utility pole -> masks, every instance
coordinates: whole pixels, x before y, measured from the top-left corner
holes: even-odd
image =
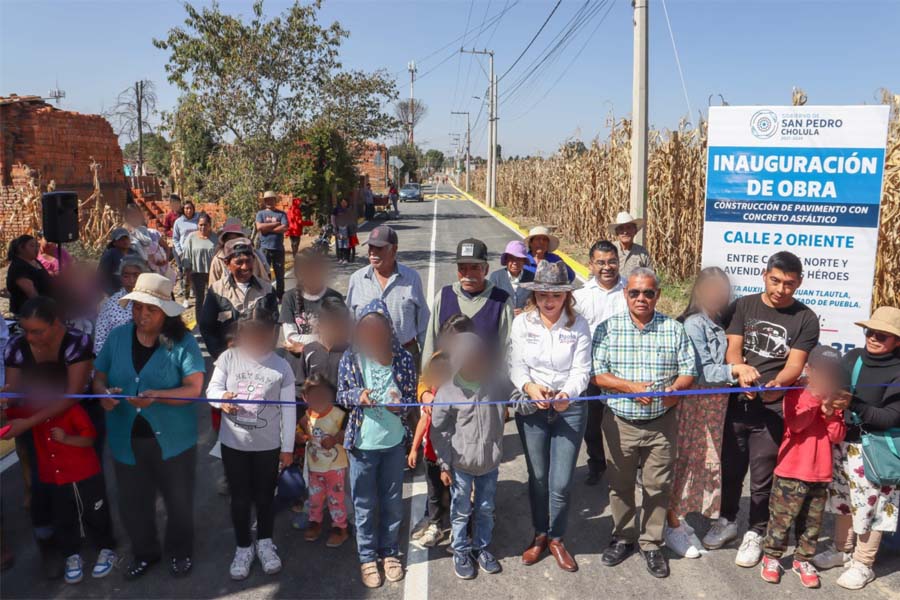
[[[142,80],[135,83],[135,90],[137,113],[138,145],[138,156],[137,175],[143,175],[143,150],[142,127],[143,80]]]
[[[648,97],[648,0],[632,0],[634,12],[633,67],[632,147],[631,166],[630,212],[634,218],[645,218],[647,206]],[[636,242],[643,242],[643,236],[639,231]]]
[[[470,153],[470,143],[471,139],[470,122],[470,112],[466,111],[452,111],[451,114],[460,115],[466,115],[467,128],[466,128],[465,167],[465,189],[466,193],[469,193]]]
[[[489,102],[489,119],[488,126],[489,140],[488,165],[487,169],[485,203],[491,207],[496,207],[496,182],[497,156],[496,152],[497,138],[496,118],[497,112],[497,81],[494,66],[494,52],[490,50],[466,50],[461,47],[460,52],[465,53],[485,55],[489,56],[490,65],[488,98]]]
[[[414,104],[414,85],[417,69],[414,59],[408,62],[408,68],[410,75],[410,90],[409,113],[409,142],[410,146],[414,146],[414,126],[415,120],[414,115],[415,111]]]

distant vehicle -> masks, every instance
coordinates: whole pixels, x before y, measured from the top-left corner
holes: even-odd
[[[399,198],[401,202],[416,201],[422,202],[424,199],[420,184],[416,183],[409,183],[402,187],[399,192]]]

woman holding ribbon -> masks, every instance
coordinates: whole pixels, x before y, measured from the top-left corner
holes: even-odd
[[[157,273],[144,273],[138,277],[133,291],[118,299],[121,306],[132,305],[132,321],[111,331],[96,360],[94,393],[114,395],[101,401],[107,412],[108,436],[116,473],[121,518],[131,542],[134,559],[125,569],[125,579],[135,579],[144,575],[162,557],[156,529],[156,495],[162,494],[167,516],[165,550],[169,558],[171,575],[185,576],[192,568],[194,487],[197,433],[197,405],[189,399],[201,396],[205,366],[198,344],[180,317],[184,307],[172,300],[173,281]]]
[[[535,538],[521,556],[525,565],[536,564],[548,548],[562,570],[572,572],[578,569],[577,563],[564,546],[572,478],[586,423],[587,406],[582,402],[569,402],[587,388],[591,366],[591,334],[586,320],[575,312],[572,290],[565,263],[544,261],[538,263],[533,282],[519,284],[532,292],[523,313],[514,319],[510,335],[510,377],[515,388],[531,400],[517,405],[515,419],[525,454],[529,478],[529,497]]]

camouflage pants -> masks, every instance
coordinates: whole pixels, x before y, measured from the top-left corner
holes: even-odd
[[[793,558],[799,561],[810,561],[814,556],[828,496],[828,483],[810,483],[794,479],[780,477],[776,475],[774,479],[769,504],[770,515],[763,550],[768,557],[779,558],[783,555],[788,543],[791,528],[793,524],[797,543]]]

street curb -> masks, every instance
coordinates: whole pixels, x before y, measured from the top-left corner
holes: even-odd
[[[460,194],[470,200],[500,222],[519,234],[523,238],[528,235],[528,231],[521,227],[521,226],[497,211],[489,207],[468,193],[463,191],[450,181],[450,185]],[[568,266],[583,280],[590,279],[590,272],[585,266],[563,251],[557,250],[555,252],[563,261]]]

